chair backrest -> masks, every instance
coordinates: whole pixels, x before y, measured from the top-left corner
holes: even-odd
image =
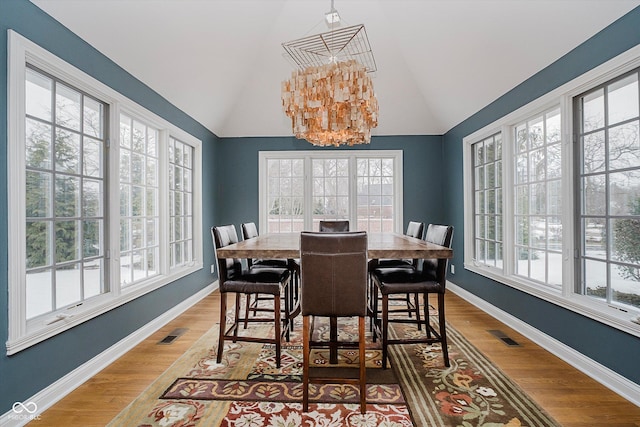
[[[215,254],[218,266],[219,280],[221,284],[234,277],[242,272],[242,267],[241,260],[237,258],[220,258],[216,255],[218,249],[238,242],[238,238],[235,225],[218,226],[211,227],[211,232],[213,241]]]
[[[425,241],[446,247],[451,248],[453,232],[453,226],[429,224],[426,232]],[[424,273],[440,283],[444,289],[446,281],[447,268],[448,264],[448,259],[424,259],[422,268]]]
[[[301,232],[301,305],[302,315],[331,316],[365,316],[367,311],[366,293],[367,289],[367,233],[363,231],[341,233]]]
[[[424,230],[424,223],[421,222],[411,221],[408,224],[407,229],[405,235],[416,238],[421,239],[423,238]],[[420,260],[418,259],[414,259],[410,260],[406,260],[414,266],[414,268],[418,268]]]
[[[321,220],[319,223],[319,232],[349,232],[349,221],[345,220],[327,221]]]
[[[417,238],[422,239],[424,230],[424,223],[420,222],[410,221],[408,224],[407,229],[405,233],[408,236]]]
[[[243,239],[245,240],[257,237],[258,235],[258,231],[256,226],[254,222],[250,222],[248,223],[244,223],[241,225],[243,234]]]

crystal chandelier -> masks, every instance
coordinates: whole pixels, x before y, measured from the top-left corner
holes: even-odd
[[[369,143],[371,138],[371,129],[376,127],[378,122],[378,103],[373,90],[372,80],[367,73],[376,70],[375,64],[363,24],[338,30],[333,29],[339,21],[339,16],[332,3],[332,9],[326,16],[327,21],[332,28],[330,32],[314,35],[282,44],[288,56],[299,66],[300,70],[293,71],[290,79],[282,82],[282,104],[284,112],[292,120],[292,130],[297,139],[305,139],[315,145],[322,146]]]

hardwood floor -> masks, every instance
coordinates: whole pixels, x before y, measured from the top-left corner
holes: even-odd
[[[447,320],[508,375],[564,427],[640,427],[640,408],[619,396],[506,326],[452,293],[448,293],[446,298]],[[65,397],[41,415],[41,419],[30,424],[34,426],[104,426],[109,422],[163,372],[203,334],[217,323],[220,293],[214,292],[176,319],[166,325],[132,350]],[[174,329],[183,327],[189,330],[170,345],[156,345],[159,341]],[[488,332],[496,329],[500,330],[519,343],[520,347],[509,347]]]

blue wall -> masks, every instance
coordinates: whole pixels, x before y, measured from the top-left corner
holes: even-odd
[[[215,170],[209,167],[203,169],[203,224],[205,269],[155,291],[12,356],[6,356],[6,351],[0,351],[0,414],[9,411],[13,402],[27,399],[52,383],[206,286],[216,278],[208,272],[208,266],[213,258],[213,250],[208,228],[214,221]],[[0,0],[0,163],[4,171],[0,176],[0,254],[0,313],[0,343],[4,344],[8,338],[7,217],[7,178],[6,174],[7,126],[7,30],[12,29],[83,71],[203,141],[203,163],[208,166],[214,162],[217,137],[101,54],[32,4],[25,0]]]
[[[0,164],[6,165],[7,125],[7,29],[12,29],[203,141],[203,229],[205,267],[214,257],[208,229],[210,225],[258,220],[258,150],[309,150],[317,148],[294,138],[218,138],[26,0],[0,0]],[[570,53],[463,122],[442,136],[416,136],[374,137],[370,145],[353,147],[361,150],[402,149],[404,153],[404,220],[451,223],[456,229],[454,236],[455,265],[462,266],[464,230],[463,225],[462,138],[620,53],[640,43],[640,7],[636,9]],[[200,271],[10,357],[0,350],[0,414],[9,410],[13,402],[28,398],[201,289],[216,278],[205,270]],[[450,277],[453,282],[639,384],[640,339],[629,335],[511,288],[459,268],[456,275]],[[7,255],[0,260],[0,303],[0,343],[7,341],[8,319],[7,294]],[[7,181],[6,172],[0,175],[0,253],[7,254]]]
[[[216,167],[219,179],[218,197],[220,201],[217,212],[221,224],[234,223],[238,228],[240,223],[251,221],[258,223],[258,151],[305,150],[320,150],[335,149],[334,147],[328,148],[315,147],[308,142],[291,137],[266,138],[221,138],[218,144]],[[404,182],[403,228],[410,220],[437,223],[444,221],[442,214],[442,182],[443,178],[442,157],[442,136],[397,136],[377,137],[373,136],[370,144],[351,147],[340,147],[339,150],[403,150]]]
[[[449,277],[452,282],[569,346],[640,385],[640,338],[636,337],[506,286],[463,269],[464,214],[463,195],[463,147],[462,138],[485,126],[640,43],[640,7],[638,7],[548,67],[544,69],[452,129],[444,135],[444,169],[448,171],[445,183],[444,215],[456,228],[453,245],[455,257],[451,262],[460,267]]]

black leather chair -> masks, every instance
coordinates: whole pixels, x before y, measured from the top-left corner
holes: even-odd
[[[270,267],[244,269],[240,259],[219,258],[216,251],[237,241],[237,233],[234,225],[227,225],[218,227],[212,227],[211,232],[218,266],[220,297],[220,327],[217,357],[217,362],[221,363],[225,340],[266,343],[274,344],[276,351],[276,365],[280,368],[281,348],[281,339],[283,335],[289,341],[289,330],[290,306],[287,298],[285,298],[284,316],[281,310],[281,295],[286,295],[291,276],[288,268],[268,268]],[[274,303],[272,318],[256,317],[248,319],[240,317],[240,295],[248,296],[252,294],[263,294],[272,296]],[[242,322],[273,322],[275,329],[274,337],[258,337],[238,334],[239,324]],[[227,293],[235,293],[235,314],[232,325],[227,329],[226,325],[227,303]]]
[[[337,220],[333,221],[321,220],[319,223],[319,232],[349,232],[349,220]]]
[[[327,233],[301,232],[301,308],[303,319],[303,410],[308,412],[309,383],[333,383],[358,385],[360,389],[360,409],[363,414],[366,410],[365,329],[365,317],[367,313],[367,233],[362,231],[349,233]],[[309,354],[312,347],[324,346],[328,343],[313,341],[313,323],[309,319],[314,316],[335,318],[358,316],[358,343],[339,343],[340,346],[357,346],[359,350],[359,378],[339,378],[323,376],[310,377]]]
[[[421,331],[421,320],[419,298],[419,294],[405,294],[407,295],[390,298],[389,301],[400,301],[406,303],[406,308],[394,308],[389,310],[389,313],[406,312],[410,318],[415,314],[417,327]],[[371,260],[369,263],[369,270],[371,274],[377,268],[405,268],[414,269],[418,268],[419,259],[384,259],[380,260]],[[409,221],[405,234],[407,236],[422,239],[424,232],[424,222]],[[373,292],[373,281],[371,281],[371,292]]]
[[[448,260],[444,259],[425,259],[417,269],[409,268],[383,268],[374,270],[372,275],[376,288],[374,296],[374,313],[378,313],[378,292],[382,297],[382,319],[377,319],[374,334],[382,336],[382,360],[383,368],[386,368],[388,353],[388,346],[395,344],[424,343],[441,343],[445,366],[450,367],[448,355],[446,332],[444,297],[446,288],[446,279]],[[424,299],[424,318],[421,322],[425,325],[425,337],[389,339],[388,332],[390,322],[406,323],[416,323],[415,319],[389,317],[389,298],[394,295],[413,294],[422,294]],[[430,224],[427,229],[425,241],[447,247],[451,247],[453,232],[452,226]],[[438,295],[438,331],[430,323],[428,295],[433,293]]]
[[[288,264],[287,260],[281,259],[248,259],[247,262],[249,267],[256,266],[264,266],[271,267],[288,268]],[[248,222],[241,225],[244,241],[258,236],[258,231],[256,225],[252,222]]]
[[[286,268],[290,270],[292,277],[291,283],[287,297],[292,308],[298,295],[298,282],[300,267],[298,262],[293,259],[247,259],[247,264],[249,268]],[[260,307],[260,301],[273,299],[269,296],[262,296],[257,294],[255,295],[248,295],[246,299],[245,315],[245,319],[248,319],[250,313],[256,314],[261,311],[271,312],[271,308]],[[252,239],[258,236],[258,231],[254,222],[242,223],[241,226],[244,240]],[[289,327],[293,330],[293,319],[291,319]],[[247,321],[243,327],[247,327]]]

